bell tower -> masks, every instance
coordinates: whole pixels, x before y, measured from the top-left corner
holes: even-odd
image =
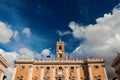
[[[65,42],[61,41],[61,37],[60,39],[56,44],[56,60],[64,60],[64,43]]]

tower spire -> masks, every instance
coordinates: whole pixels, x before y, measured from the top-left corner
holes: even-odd
[[[61,39],[61,35],[59,40],[61,43],[62,40]]]

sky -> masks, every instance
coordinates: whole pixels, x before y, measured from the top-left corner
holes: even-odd
[[[113,70],[110,65],[111,65],[112,59],[118,54],[115,52],[120,52],[120,25],[120,1],[118,0],[64,0],[0,0],[0,54],[2,54],[7,60],[10,66],[7,70],[8,70],[7,76],[8,76],[7,80],[11,78],[13,67],[13,62],[16,58],[21,57],[33,58],[37,59],[41,59],[46,56],[51,54],[54,58],[56,49],[56,42],[59,40],[60,36],[63,42],[64,40],[65,44],[65,54],[67,54],[71,55],[71,59],[91,57],[91,58],[104,57],[106,64],[107,72],[110,80],[114,76],[110,76],[114,74]]]

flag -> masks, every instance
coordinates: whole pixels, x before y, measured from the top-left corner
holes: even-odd
[[[50,55],[45,56],[48,58],[49,58],[52,56]]]
[[[71,57],[68,55],[66,55],[66,59],[69,59]]]

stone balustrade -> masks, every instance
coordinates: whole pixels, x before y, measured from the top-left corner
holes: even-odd
[[[104,59],[102,58],[87,58],[86,61],[91,62],[104,62]]]
[[[46,64],[51,63],[78,63],[91,62],[104,62],[104,59],[102,58],[93,58],[81,59],[67,60],[60,60],[62,61],[56,60],[35,60],[31,58],[18,58],[18,60],[17,58],[15,62],[17,63],[18,62],[29,62],[37,64],[41,64],[46,63],[44,64],[48,63]]]

